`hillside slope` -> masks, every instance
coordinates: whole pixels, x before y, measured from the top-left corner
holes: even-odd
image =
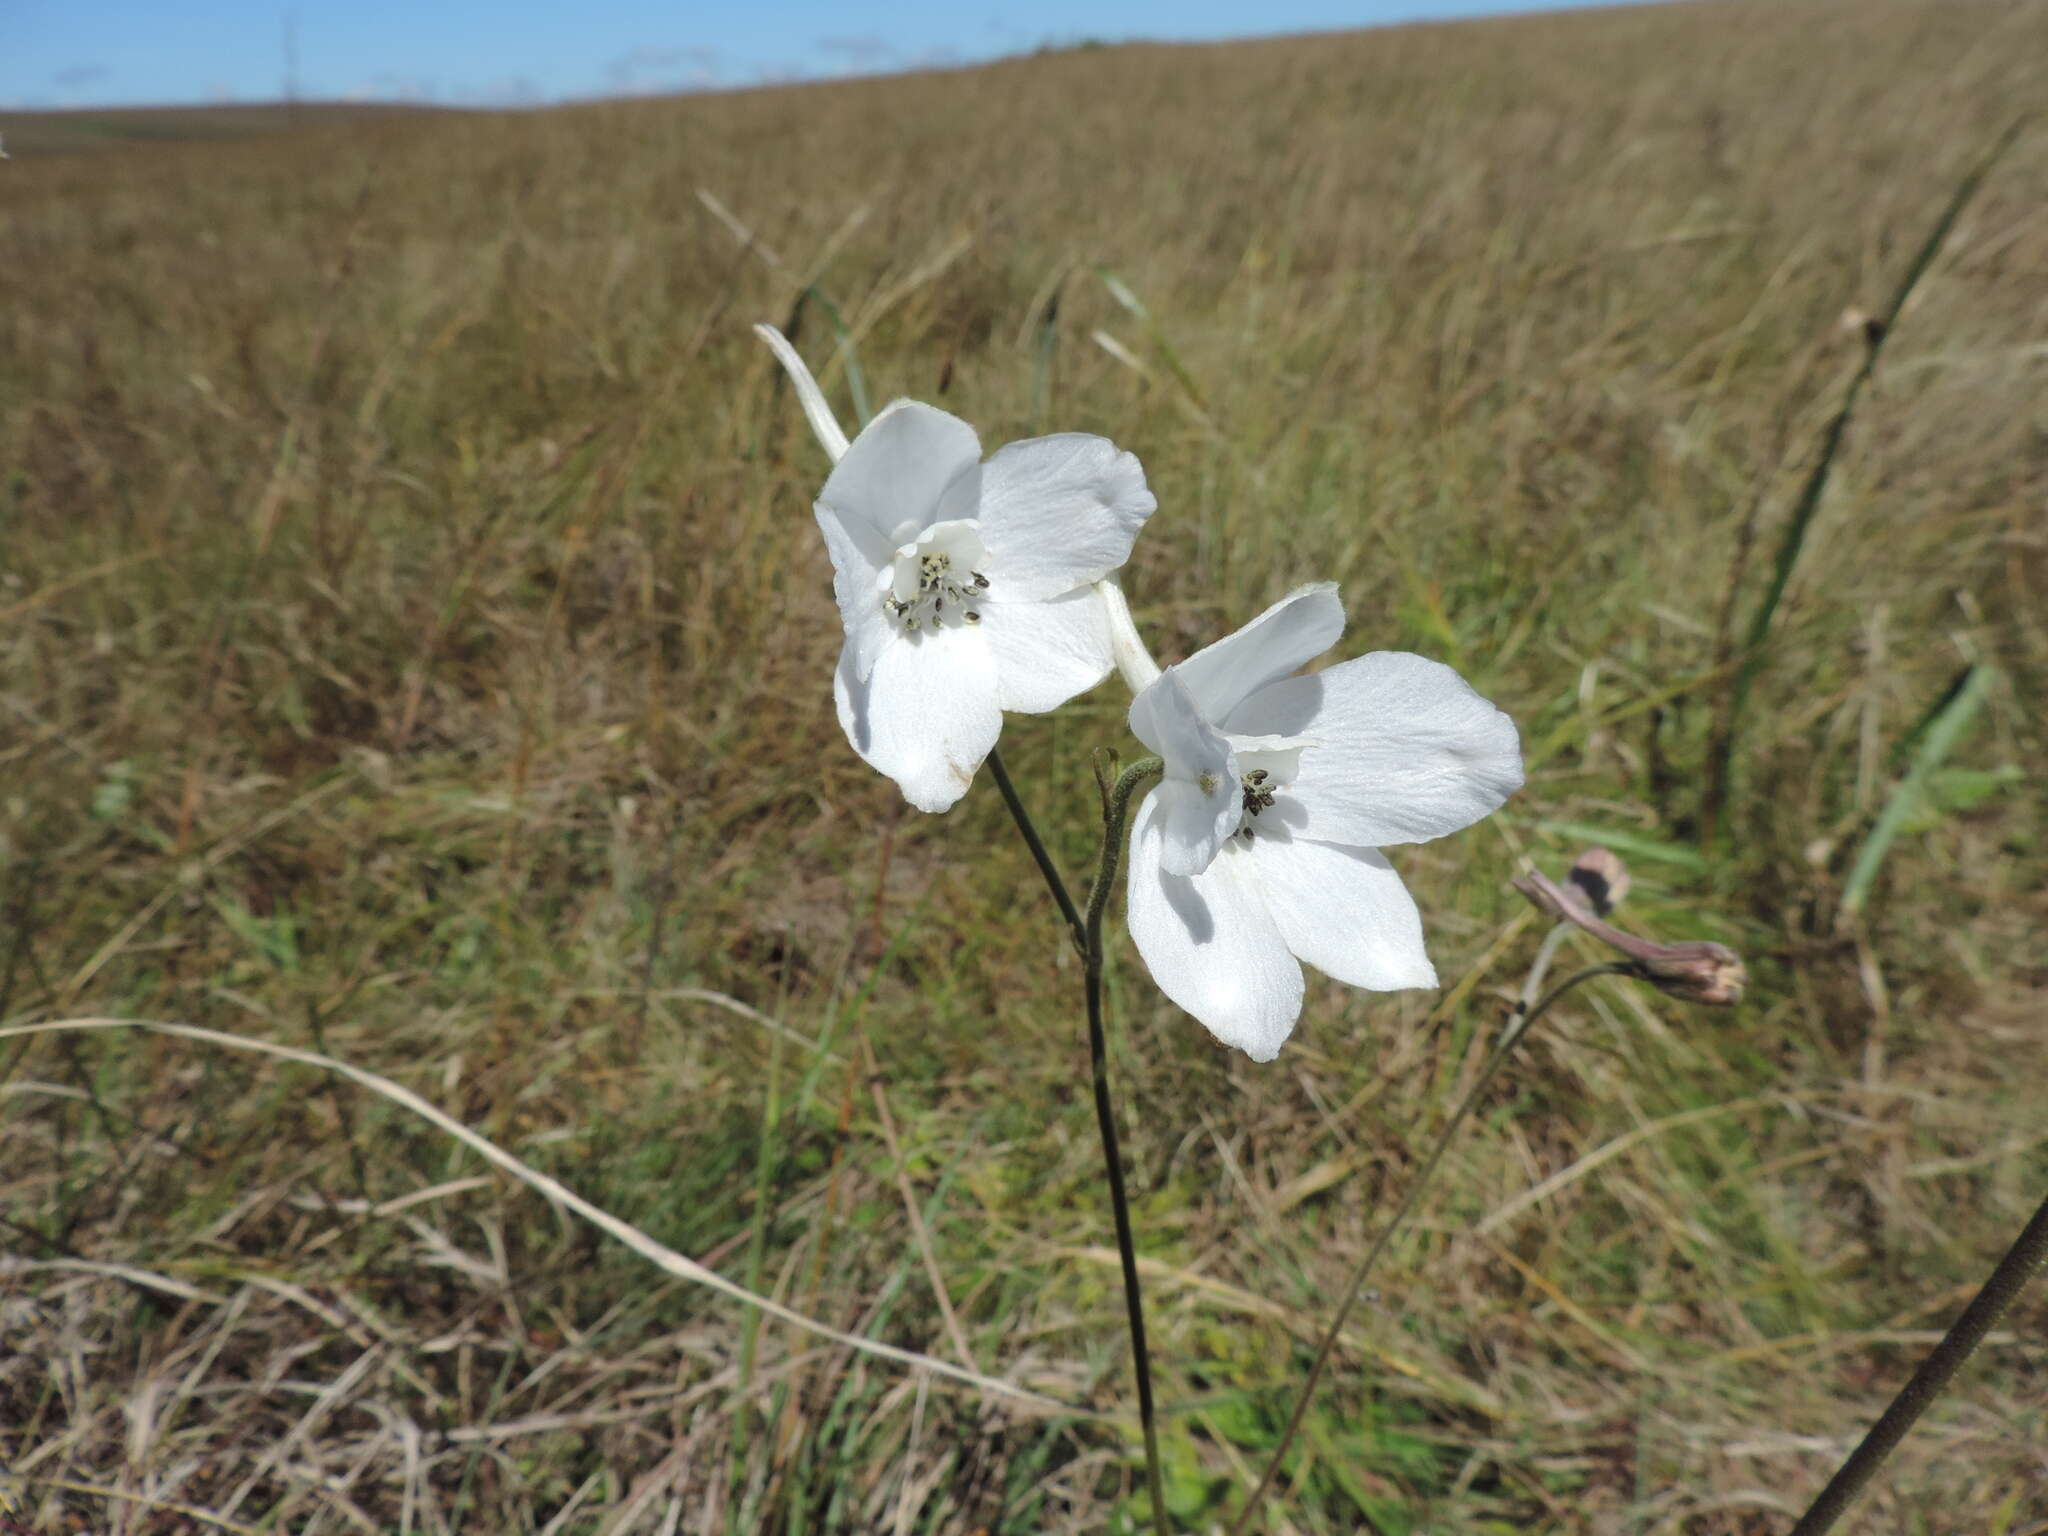
[[[1051,1420],[819,1342],[656,1274],[381,1099],[302,1068],[134,1033],[0,1040],[0,1504],[38,1531],[1100,1531],[1139,1508],[1128,1368],[1071,956],[988,784],[944,817],[918,817],[846,747],[828,693],[840,629],[809,505],[826,468],[750,322],[789,328],[847,422],[901,394],[943,403],[994,444],[1056,429],[1107,433],[1141,457],[1160,504],[1124,580],[1154,650],[1177,660],[1306,580],[1340,580],[1352,627],[1338,654],[1409,648],[1450,662],[1521,725],[1530,784],[1500,817],[1393,857],[1421,904],[1443,992],[1372,995],[1313,979],[1302,1029],[1270,1068],[1221,1051],[1120,951],[1110,1005],[1177,1519],[1205,1530],[1252,1486],[1332,1305],[1494,1037],[1544,935],[1505,882],[1528,859],[1556,873],[1596,835],[1636,867],[1622,922],[1743,952],[1751,998],[1719,1015],[1618,985],[1575,993],[1482,1105],[1349,1330],[1264,1531],[1765,1533],[1785,1530],[2048,1190],[2042,685],[2048,681],[2048,133],[2037,121],[1990,170],[1885,343],[1736,711],[1730,645],[1758,613],[1824,432],[1881,311],[1960,182],[2040,93],[2048,8],[2035,0],[1728,1],[1208,47],[1092,48],[949,73],[515,114],[388,115],[298,132],[0,163],[0,1025],[96,1014],[183,1021],[317,1050],[391,1076],[659,1239],[809,1316],[1013,1380],[1078,1407]],[[2035,1288],[1844,1531],[2048,1530],[2048,1294]],[[1095,847],[1094,746],[1133,752],[1114,680],[1052,719],[1011,718],[1003,750],[1076,886]],[[1859,914],[1844,887],[1971,665],[1981,706],[1912,793]],[[1712,763],[1727,746],[1731,792],[1708,826]]]

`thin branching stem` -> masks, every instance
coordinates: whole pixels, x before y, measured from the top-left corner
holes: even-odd
[[[2048,1200],[2044,1202],[1962,1315],[1958,1318],[1794,1528],[1789,1536],[1823,1536],[1849,1508],[1928,1406],[1939,1395],[2032,1278],[2048,1263]]]
[[[1528,1031],[1554,1002],[1581,983],[1601,976],[1633,973],[1627,961],[1599,964],[1580,971],[1561,982],[1524,1011],[1518,1007],[1472,1085],[1441,1132],[1398,1207],[1352,1275],[1339,1306],[1326,1331],[1294,1407],[1255,1489],[1230,1529],[1229,1536],[1245,1536],[1262,1501],[1276,1481],[1350,1315],[1381,1255],[1416,1207],[1451,1142],[1499,1070]],[[1551,951],[1547,946],[1538,964],[1547,966]]]
[[[1016,825],[1039,868],[1082,957],[1094,1101],[1109,1187],[1132,1347],[1148,1486],[1156,1531],[1169,1536],[1136,1252],[1107,1071],[1107,1050],[1102,1008],[1102,923],[1114,885],[1130,797],[1140,784],[1162,769],[1160,758],[1145,758],[1124,771],[1105,798],[1103,841],[1085,920],[1076,907],[999,756],[992,750],[986,761]]]
[[[1068,927],[1077,951],[1086,956],[1088,945],[1082,918],[1011,780],[998,750],[992,748],[985,760],[1017,828],[1033,857]]]

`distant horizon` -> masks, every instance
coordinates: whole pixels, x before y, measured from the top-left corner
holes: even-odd
[[[145,0],[102,0],[88,23],[60,0],[21,0],[10,48],[0,63],[0,112],[52,112],[314,105],[382,105],[501,110],[862,78],[975,66],[1087,45],[1208,44],[1663,3],[1659,0],[1357,0],[1341,10],[1334,0],[1288,0],[1264,13],[1259,31],[1242,31],[1243,9],[1212,0],[1173,5],[1167,0],[1050,0],[1035,6],[1029,27],[928,0],[911,0],[885,13],[850,12],[825,0],[775,0],[743,14],[673,20],[657,0],[594,0],[566,22],[559,8],[518,0],[488,8],[475,0],[452,0],[424,13],[401,0],[363,0],[346,8],[307,0],[198,0],[174,18]]]

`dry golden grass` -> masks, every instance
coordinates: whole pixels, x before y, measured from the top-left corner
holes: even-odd
[[[870,404],[907,393],[956,409],[992,444],[1049,429],[1101,430],[1141,455],[1161,503],[1126,580],[1161,657],[1184,655],[1305,578],[1342,581],[1359,650],[1408,647],[1451,661],[1522,723],[1532,779],[1504,816],[1397,858],[1425,908],[1442,997],[1313,988],[1301,1034],[1272,1068],[1222,1053],[1123,956],[1110,995],[1176,1501],[1200,1530],[1250,1487],[1336,1294],[1484,1052],[1542,932],[1505,886],[1523,856],[1556,869],[1598,826],[1635,862],[1629,922],[1745,952],[1752,999],[1725,1018],[1619,988],[1578,993],[1477,1117],[1351,1330],[1266,1531],[1757,1533],[1784,1529],[2008,1242],[2047,1184],[2042,689],[2048,678],[2048,129],[2025,132],[1970,206],[1890,341],[1798,568],[1741,736],[1729,824],[1706,853],[1697,823],[1725,583],[1747,517],[1763,561],[1861,344],[1836,319],[1881,304],[1966,168],[2039,94],[2048,12],[2038,0],[1728,2],[1209,48],[1094,49],[943,75],[512,115],[401,116],[0,166],[0,1024],[94,1012],[186,1021],[317,1049],[394,1077],[661,1240],[832,1325],[955,1358],[905,1203],[914,1202],[974,1366],[1107,1416],[1047,1419],[833,1348],[657,1275],[384,1103],[299,1069],[142,1035],[8,1043],[0,1076],[0,1507],[35,1531],[1097,1531],[1132,1515],[1128,1375],[1070,955],[987,785],[946,818],[916,817],[846,749],[826,692],[839,630],[808,506],[824,466],[748,322],[789,323],[849,421],[854,399],[813,281],[839,306]],[[2048,1299],[2036,1288],[1850,1523],[1867,1532],[2048,1531]],[[1012,719],[1004,749],[1070,872],[1091,852],[1090,747],[1125,742],[1114,683],[1050,720]],[[1839,918],[1843,873],[1910,759],[1916,724],[1973,659],[2001,678],[1856,922]],[[744,248],[699,190],[756,233]]]

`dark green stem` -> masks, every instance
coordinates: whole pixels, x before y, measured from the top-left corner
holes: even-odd
[[[1106,800],[1104,835],[1096,880],[1090,894],[1084,935],[1085,989],[1095,1107],[1107,1168],[1134,1360],[1149,1491],[1155,1529],[1165,1536],[1168,1532],[1141,1292],[1115,1119],[1107,1072],[1107,1048],[1101,1001],[1103,949],[1101,939],[1102,922],[1115,883],[1129,801],[1138,786],[1163,768],[1156,756],[1131,765],[1117,779]]]
[[[1351,1277],[1336,1314],[1327,1329],[1289,1419],[1269,1459],[1258,1484],[1230,1530],[1229,1536],[1244,1536],[1264,1496],[1271,1490],[1304,1420],[1321,1377],[1366,1282],[1391,1239],[1411,1215],[1452,1140],[1501,1067],[1530,1028],[1556,1000],[1581,983],[1604,975],[1631,974],[1627,963],[1605,963],[1582,970],[1551,989],[1524,1013],[1513,1014],[1472,1086],[1445,1125],[1391,1220],[1386,1224]]]
[[[1016,825],[1035,861],[1068,927],[1077,951],[1086,957],[1088,943],[1081,916],[1025,808],[997,750],[992,749],[985,760]]]
[[[1793,1529],[1790,1536],[1822,1536],[1844,1514],[1928,1406],[1939,1395],[2032,1278],[2048,1261],[2048,1200],[2044,1202],[1972,1301]]]
[[[992,751],[986,760],[1015,823],[1058,906],[1083,961],[1094,1101],[1109,1185],[1133,1353],[1148,1486],[1156,1531],[1169,1536],[1136,1254],[1107,1069],[1107,1051],[1101,999],[1102,956],[1101,927],[1117,871],[1129,801],[1137,786],[1162,768],[1159,758],[1147,758],[1125,770],[1106,797],[1104,839],[1085,921],[1077,909],[997,753]]]

